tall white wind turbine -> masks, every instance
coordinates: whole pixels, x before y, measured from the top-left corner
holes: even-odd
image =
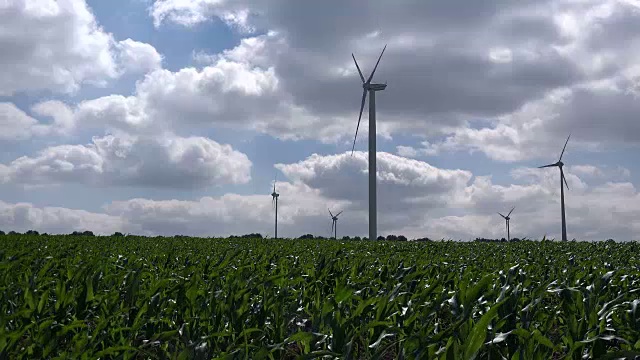
[[[337,226],[338,216],[344,211],[341,211],[334,216],[330,210],[328,209],[330,215],[332,219],[332,231],[334,234],[334,239],[337,239]]]
[[[272,204],[275,208],[275,229],[274,238],[277,239],[278,222],[277,224],[278,216],[277,217],[278,212],[278,199],[280,195],[276,191],[276,182],[277,176],[275,180],[274,178],[273,191],[271,195],[272,197]]]
[[[562,240],[567,242],[566,223],[565,212],[564,189],[565,184],[568,190],[569,188],[566,179],[564,175],[563,168],[564,163],[561,160],[565,150],[570,137],[570,134],[566,141],[562,151],[559,158],[558,162],[551,164],[538,167],[540,168],[555,167],[559,167],[560,171],[561,205],[562,230]]]
[[[362,82],[363,91],[362,96],[360,112],[352,149],[352,156],[354,150],[358,131],[367,95],[369,93],[369,123],[368,146],[369,193],[369,240],[377,240],[377,200],[376,177],[377,173],[376,164],[376,119],[375,92],[385,90],[386,84],[382,84],[370,83],[383,54],[386,49],[386,44],[372,72],[366,82],[354,55],[352,56]]]
[[[498,212],[499,215],[505,219],[506,223],[507,237],[507,241],[510,241],[510,215],[513,211],[515,208],[514,206],[509,213],[506,216]]]

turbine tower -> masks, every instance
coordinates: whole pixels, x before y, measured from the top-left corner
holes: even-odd
[[[328,208],[328,210],[330,215],[332,219],[332,231],[334,234],[334,240],[337,239],[337,224],[338,216],[344,211],[341,211],[334,216]]]
[[[507,237],[507,241],[510,241],[510,226],[509,228],[510,215],[513,211],[515,208],[514,206],[509,213],[505,216],[498,212],[499,215],[505,219],[506,223]]]
[[[277,176],[274,180],[273,188],[273,192],[271,193],[272,199],[272,204],[275,208],[275,228],[274,239],[277,239],[277,235],[278,225],[277,221],[278,219],[277,215],[278,213],[278,201],[279,195],[276,191],[276,182]]]
[[[369,182],[369,240],[377,240],[377,201],[376,178],[377,173],[376,166],[376,119],[375,92],[385,90],[386,84],[382,84],[370,83],[383,54],[386,49],[386,44],[380,55],[374,68],[366,82],[353,53],[352,56],[362,82],[363,91],[362,95],[361,106],[352,151],[352,156],[354,150],[358,131],[367,95],[369,93],[369,123],[368,146],[368,160]]]
[[[538,167],[540,168],[555,167],[559,167],[560,171],[561,205],[562,229],[562,240],[567,242],[566,225],[565,211],[564,190],[564,184],[569,189],[566,179],[563,172],[563,167],[564,163],[561,161],[563,154],[565,150],[570,137],[570,134],[566,141],[562,151],[559,158],[558,162],[551,164]]]

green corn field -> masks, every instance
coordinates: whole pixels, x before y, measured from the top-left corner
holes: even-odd
[[[411,242],[306,240],[221,239],[10,235],[0,236],[0,323],[0,359],[441,359],[535,359],[632,358],[640,353],[640,250],[638,243],[525,241],[509,243]]]

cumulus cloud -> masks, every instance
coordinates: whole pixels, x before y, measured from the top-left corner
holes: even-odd
[[[253,32],[255,28],[248,23],[249,13],[248,9],[235,6],[230,2],[222,0],[195,0],[191,1],[169,0],[160,0],[155,2],[150,9],[150,13],[154,20],[154,24],[157,28],[165,21],[173,22],[181,25],[190,27],[206,21],[212,16],[218,18],[227,24],[234,27],[243,32]]]
[[[517,206],[512,227],[515,236],[559,236],[558,169],[516,168],[511,174],[514,185],[502,185],[464,170],[439,169],[423,161],[407,159],[450,152],[481,152],[494,161],[513,162],[536,158],[541,165],[556,160],[567,134],[573,134],[566,153],[639,145],[638,98],[640,91],[640,67],[633,63],[640,51],[636,28],[640,14],[630,1],[562,0],[417,3],[349,0],[332,7],[323,2],[311,4],[290,0],[155,0],[148,9],[157,28],[169,22],[190,27],[216,18],[242,33],[256,32],[232,48],[213,55],[194,48],[194,66],[174,71],[162,69],[162,57],[152,46],[129,39],[117,41],[98,24],[83,0],[49,1],[33,6],[14,2],[0,5],[0,43],[6,51],[0,55],[0,96],[41,89],[72,93],[83,84],[103,85],[127,72],[144,74],[131,95],[115,94],[72,104],[53,100],[39,103],[26,111],[7,103],[0,105],[0,129],[6,128],[5,139],[27,139],[39,134],[111,134],[94,138],[89,145],[57,145],[0,166],[2,181],[39,184],[75,182],[97,185],[127,185],[183,188],[248,182],[252,162],[232,148],[203,138],[188,137],[212,126],[257,131],[283,139],[312,139],[328,142],[352,139],[362,86],[350,56],[353,52],[367,75],[384,44],[389,44],[375,79],[390,86],[378,96],[378,135],[388,138],[397,134],[422,135],[421,146],[397,146],[398,156],[380,152],[378,169],[380,233],[401,232],[409,236],[465,238],[501,236],[504,223],[495,213]],[[366,153],[314,156],[278,167],[291,181],[282,183],[283,234],[291,236],[331,227],[326,207],[345,209],[339,226],[345,234],[360,234],[367,229]],[[229,195],[192,201],[137,199],[106,205],[107,218],[130,219],[140,232],[201,235],[249,232],[238,223],[261,232],[269,232],[273,221],[269,195]],[[565,167],[570,189],[566,194],[570,238],[637,237],[637,189],[630,181],[630,170],[593,164],[579,164]]]
[[[244,60],[244,56],[252,56],[252,47],[259,48],[265,45],[260,41],[243,40],[241,45],[216,56],[213,63],[201,68],[184,68],[176,72],[160,69],[147,73],[141,81],[137,82],[135,94],[131,96],[113,95],[83,101],[74,105],[57,104],[60,109],[67,108],[61,116],[71,113],[71,124],[77,129],[88,129],[139,134],[145,134],[169,131],[190,132],[205,128],[220,127],[255,131],[269,134],[280,139],[319,139],[327,142],[334,141],[353,132],[353,121],[346,121],[344,117],[333,118],[317,116],[292,102],[290,95],[282,91],[279,80],[272,67],[254,65]],[[384,124],[381,128],[384,134]]]
[[[204,197],[196,201],[181,201],[177,200],[159,201],[144,199],[135,199],[112,203],[105,207],[107,213],[124,217],[139,225],[146,231],[165,234],[214,235],[223,236],[256,232],[273,236],[274,212],[269,192],[265,191],[264,195],[247,195],[227,194],[218,198]],[[319,235],[328,235],[327,223],[331,224],[327,212],[327,206],[344,207],[349,203],[343,200],[333,201],[323,198],[318,190],[299,183],[278,182],[276,190],[280,193],[278,214],[279,236],[297,236],[310,232]]]
[[[0,46],[3,50],[0,56],[0,96],[9,96],[17,92],[46,89],[58,92],[76,92],[82,84],[105,86],[109,80],[117,78],[128,70],[138,71],[158,66],[158,54],[152,46],[128,39],[118,43],[114,39],[112,35],[100,27],[85,0],[44,0],[36,3],[20,1],[3,1],[0,5]]]
[[[505,236],[503,219],[496,214],[516,206],[511,223],[512,236],[540,239],[543,235],[558,239],[560,234],[559,176],[557,171],[525,168],[519,168],[512,173],[515,184],[507,185],[493,184],[491,177],[481,176],[473,178],[466,171],[439,169],[425,163],[388,154],[381,156],[381,170],[378,174],[379,186],[379,231],[381,235],[402,234],[406,236],[469,240],[479,237],[499,238]],[[279,235],[289,237],[310,233],[329,236],[331,223],[327,208],[336,211],[344,210],[339,221],[339,235],[366,235],[367,224],[366,173],[357,165],[365,160],[363,154],[351,156],[341,154],[328,156],[313,155],[299,163],[277,165],[289,180],[276,183],[279,194]],[[144,234],[218,236],[256,232],[272,236],[274,216],[269,189],[265,187],[264,194],[245,195],[227,194],[217,197],[205,197],[195,200],[158,200],[138,198],[110,203],[104,206],[104,218],[114,232],[118,226]],[[570,190],[565,192],[569,237],[584,240],[601,240],[611,237],[622,240],[637,239],[640,234],[640,193],[633,184],[623,181],[612,181],[605,175],[599,183],[588,184],[568,167],[567,174]],[[44,213],[33,210],[29,224],[47,223],[37,219]],[[82,212],[80,218],[94,219],[98,215]],[[72,228],[62,221],[61,232],[68,232]],[[356,194],[342,195],[343,188]],[[76,220],[84,225],[91,220]],[[4,204],[11,209],[18,205]]]
[[[250,179],[251,162],[246,155],[235,150],[231,146],[220,144],[210,139],[199,137],[186,138],[171,136],[159,138],[120,137],[110,135],[102,137],[94,137],[90,145],[63,145],[50,147],[41,151],[34,157],[23,156],[4,166],[0,179],[6,182],[29,185],[72,183],[80,183],[98,186],[108,186],[129,185],[151,187],[186,188],[200,188],[209,186],[247,183]]]
[[[434,207],[446,203],[448,198],[455,190],[464,186],[472,177],[471,172],[460,170],[447,170],[434,167],[425,162],[409,159],[383,152],[378,152],[377,157],[378,201],[381,209],[396,210],[405,207],[408,203],[426,199],[430,200],[427,206]],[[289,178],[295,179],[321,191],[324,196],[334,199],[346,199],[356,202],[364,209],[368,201],[368,189],[362,184],[367,184],[368,172],[367,152],[354,152],[353,157],[349,151],[342,154],[327,156],[322,156],[315,154],[300,162],[292,164],[279,164],[275,165]]]
[[[29,115],[12,103],[4,102],[0,102],[0,141],[18,141],[27,140],[33,137],[55,134],[54,135],[65,134],[74,125],[70,123],[71,118],[68,109],[63,105],[61,106],[56,102],[45,101],[47,102],[38,103],[31,107],[31,113],[35,116],[42,118],[54,117],[53,121],[47,122],[39,120]]]
[[[94,213],[82,210],[69,209],[58,207],[38,207],[28,203],[22,203],[12,204],[0,201],[0,229],[6,232],[11,231],[25,232],[31,230],[56,234],[61,233],[70,233],[74,231],[92,231],[96,234],[107,235],[116,232],[132,232],[136,233],[140,232],[140,228],[129,223],[125,218],[101,213]]]
[[[576,2],[571,0],[508,2],[498,0],[462,7],[456,2],[394,3],[371,1],[364,5],[356,1],[345,1],[335,8],[322,3],[311,6],[293,1],[201,0],[187,3],[173,0],[157,0],[150,9],[157,26],[169,22],[189,26],[215,18],[223,19],[226,12],[243,12],[247,23],[271,35],[251,38],[226,53],[227,58],[273,69],[279,81],[280,96],[287,94],[290,103],[310,115],[325,118],[326,126],[357,116],[359,78],[349,55],[354,52],[367,74],[384,43],[390,44],[376,76],[379,81],[389,80],[389,87],[379,95],[378,120],[387,133],[422,133],[430,145],[412,152],[406,147],[403,154],[415,156],[451,151],[481,152],[494,160],[511,162],[551,155],[553,147],[571,131],[576,145],[582,149],[601,151],[619,146],[618,138],[631,145],[640,144],[635,132],[640,72],[633,60],[640,54],[640,42],[634,32],[640,13],[634,3],[613,0]],[[291,131],[317,134],[313,121]],[[446,135],[443,142],[430,139]],[[482,124],[473,122],[478,119],[491,120]]]
[[[0,103],[0,140],[20,140],[27,139],[31,137],[35,127],[38,123],[38,121],[34,119],[19,109],[13,103]]]
[[[116,48],[119,52],[118,59],[120,65],[125,71],[134,73],[139,72],[145,72],[161,68],[163,58],[154,47],[148,44],[128,39],[121,41],[116,45]]]

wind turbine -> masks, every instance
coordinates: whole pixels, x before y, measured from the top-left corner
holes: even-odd
[[[352,56],[362,82],[363,91],[362,96],[360,112],[352,149],[352,156],[354,150],[358,131],[367,95],[369,93],[369,123],[368,146],[368,160],[369,182],[369,240],[377,240],[377,202],[376,179],[377,172],[376,167],[376,119],[375,92],[385,90],[387,84],[382,84],[370,83],[383,54],[386,49],[385,45],[372,72],[366,82],[353,53]]]
[[[274,238],[277,239],[277,232],[278,228],[277,224],[278,216],[277,218],[278,210],[278,201],[279,195],[281,195],[276,192],[276,182],[277,176],[274,180],[273,188],[273,192],[271,193],[272,199],[272,204],[275,208],[275,231]]]
[[[510,226],[509,228],[510,215],[513,211],[515,208],[514,206],[509,213],[505,216],[498,212],[498,214],[506,220],[507,239],[507,241],[510,241]]]
[[[334,234],[334,239],[337,239],[337,224],[338,216],[344,211],[341,211],[334,216],[328,208],[328,210],[330,215],[332,219],[332,231]]]
[[[540,168],[555,167],[559,167],[560,171],[561,197],[561,205],[562,227],[562,240],[567,242],[566,225],[565,211],[564,192],[564,184],[569,189],[566,179],[563,172],[563,167],[564,163],[561,160],[567,144],[569,140],[570,136],[569,134],[559,158],[558,162],[551,164],[538,167]]]

